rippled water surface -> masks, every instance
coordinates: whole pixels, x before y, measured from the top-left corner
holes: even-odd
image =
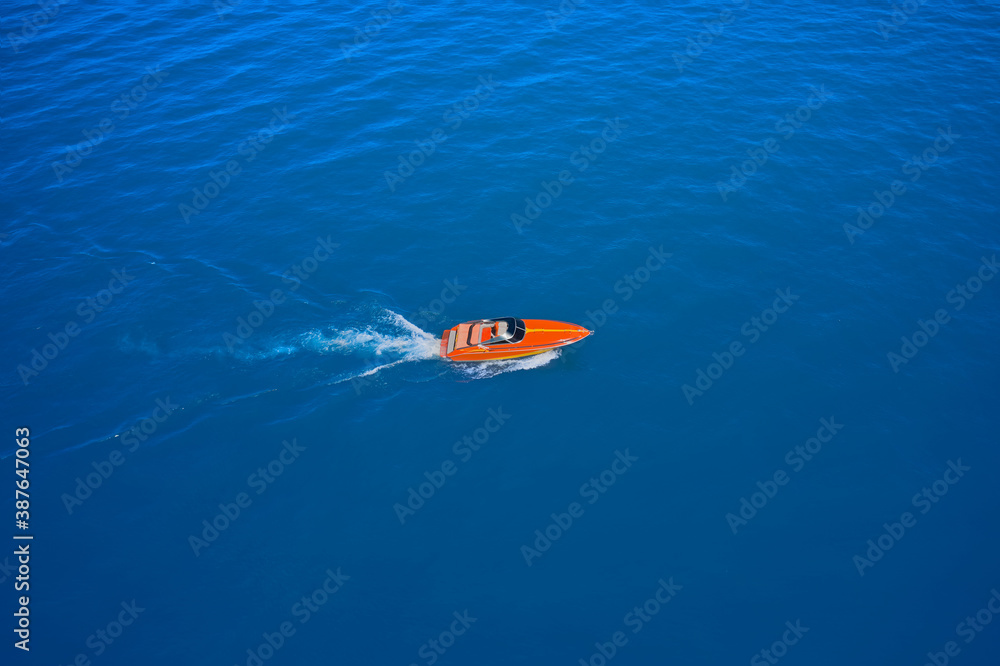
[[[192,664],[736,664],[924,664],[954,640],[955,665],[997,664],[998,624],[967,625],[998,588],[997,488],[998,162],[997,4],[986,2],[772,4],[760,3],[277,3],[203,2],[11,4],[0,21],[3,64],[0,265],[4,320],[2,487],[13,501],[15,428],[30,427],[30,529],[18,530],[6,503],[8,533],[31,533],[31,654],[13,648],[13,569],[1,568],[5,663]],[[580,345],[513,362],[461,366],[438,359],[440,332],[464,320],[505,315],[576,322],[597,332]]]

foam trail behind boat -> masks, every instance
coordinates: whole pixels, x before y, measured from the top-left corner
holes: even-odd
[[[372,324],[332,331],[312,331],[302,336],[302,345],[306,348],[321,353],[366,358],[370,365],[363,370],[349,372],[337,377],[332,383],[336,384],[372,375],[384,369],[408,362],[434,359],[438,357],[439,341],[437,337],[422,330],[395,312],[384,310]],[[384,359],[389,362],[376,363]]]
[[[436,357],[439,343],[436,337],[418,328],[399,314],[390,311],[386,311],[377,323],[362,327],[328,331],[312,331],[302,336],[301,341],[304,347],[323,354],[332,353],[346,355],[383,357],[399,355],[401,360],[428,360]]]

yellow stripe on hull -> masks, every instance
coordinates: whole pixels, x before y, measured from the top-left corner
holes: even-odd
[[[457,362],[479,362],[500,361],[507,360],[540,354],[555,348],[541,350],[506,356],[499,358],[450,358],[448,359]]]

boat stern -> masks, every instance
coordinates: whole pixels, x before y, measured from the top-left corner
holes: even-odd
[[[449,354],[454,351],[455,347],[458,327],[456,327],[443,331],[439,349],[440,358],[449,359]]]

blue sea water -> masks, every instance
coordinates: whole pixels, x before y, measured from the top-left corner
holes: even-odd
[[[2,17],[2,162],[3,440],[2,663],[74,664],[614,664],[997,664],[1000,649],[997,487],[998,305],[998,10],[993,2],[694,3],[482,2],[324,4],[205,0],[199,2],[10,4]],[[501,315],[574,321],[597,331],[579,346],[507,364],[460,366],[436,358],[439,333],[461,321]],[[16,428],[30,429],[29,528],[15,527]],[[16,591],[16,535],[30,534],[30,591]],[[30,654],[15,648],[18,596],[30,594]]]

